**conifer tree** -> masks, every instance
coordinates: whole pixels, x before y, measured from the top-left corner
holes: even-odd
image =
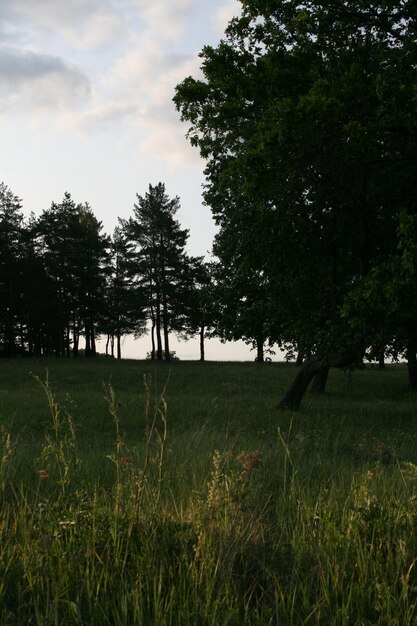
[[[127,221],[122,222],[123,229],[128,239],[134,244],[136,259],[134,273],[144,299],[148,317],[151,322],[152,358],[170,360],[169,333],[177,328],[180,311],[178,304],[178,294],[187,266],[187,259],[185,248],[189,232],[181,227],[175,216],[180,206],[179,197],[169,198],[162,182],[155,186],[149,185],[149,191],[143,196],[137,195],[137,202],[134,206],[134,215]]]

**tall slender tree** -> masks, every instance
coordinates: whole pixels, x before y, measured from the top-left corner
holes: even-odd
[[[24,254],[23,238],[24,218],[21,209],[21,201],[4,183],[0,183],[0,349],[4,355],[10,357],[15,355],[17,350],[16,339],[21,304],[22,288],[22,266]]]
[[[120,359],[122,355],[121,342],[123,335],[132,333],[138,336],[144,333],[146,328],[146,319],[144,309],[144,295],[138,285],[135,274],[136,270],[133,246],[126,238],[122,229],[119,225],[114,231],[111,243],[110,265],[107,280],[105,316],[101,327],[107,335],[106,354],[115,355],[115,343],[117,359]]]
[[[149,185],[149,191],[143,196],[137,195],[137,202],[134,206],[134,216],[127,221],[122,222],[123,229],[128,239],[135,244],[136,260],[135,274],[145,299],[148,316],[151,322],[152,357],[161,360],[170,358],[169,334],[171,330],[175,329],[178,313],[177,301],[178,291],[187,264],[185,248],[188,237],[188,230],[182,229],[175,216],[181,204],[178,197],[170,199],[162,182],[155,186]]]

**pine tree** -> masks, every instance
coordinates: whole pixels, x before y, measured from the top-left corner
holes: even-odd
[[[180,206],[179,197],[170,199],[166,193],[164,183],[158,183],[154,188],[151,184],[145,196],[137,196],[137,202],[134,206],[134,216],[121,224],[127,237],[135,246],[136,264],[135,271],[136,281],[142,292],[148,316],[151,322],[152,358],[170,360],[169,333],[178,327],[178,318],[180,314],[178,303],[178,293],[187,265],[185,247],[188,237],[188,231],[181,228],[175,216]]]
[[[21,202],[4,183],[0,183],[0,349],[4,355],[10,357],[15,355],[17,351],[17,338],[22,289],[22,260],[24,251],[22,234],[24,227],[24,219],[21,210]]]

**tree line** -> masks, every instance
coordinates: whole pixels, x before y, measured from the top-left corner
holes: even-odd
[[[177,86],[174,102],[188,128],[188,138],[206,161],[205,201],[211,208],[219,228],[214,247],[221,266],[229,268],[226,280],[240,292],[240,301],[252,321],[252,332],[295,350],[303,364],[279,406],[296,410],[311,380],[318,391],[324,387],[329,367],[349,367],[365,358],[382,360],[387,356],[407,359],[410,389],[417,389],[417,10],[415,0],[346,0],[241,0],[241,13],[231,21],[219,45],[203,47],[200,77],[187,77]],[[252,307],[259,315],[250,316]]]
[[[87,203],[77,204],[67,192],[60,203],[54,203],[39,216],[24,217],[20,200],[3,182],[0,186],[0,356],[12,357],[17,355],[42,356],[77,356],[82,352],[88,357],[97,355],[97,337],[106,337],[106,354],[121,358],[121,339],[126,334],[142,335],[150,325],[151,342],[150,359],[169,359],[171,355],[169,338],[172,331],[188,338],[200,334],[201,358],[204,359],[204,339],[212,321],[206,322],[208,308],[209,266],[202,258],[188,255],[186,249],[189,232],[181,227],[176,217],[179,206],[179,198],[169,198],[162,183],[151,186],[145,195],[137,197],[132,216],[127,220],[120,220],[111,238],[104,233],[102,224]]]
[[[150,332],[149,359],[168,360],[172,357],[169,338],[172,333],[183,339],[199,337],[200,361],[205,361],[205,338],[216,336],[224,341],[242,339],[256,349],[256,360],[262,361],[271,347],[266,331],[267,285],[256,275],[244,276],[237,273],[232,258],[228,264],[214,256],[208,261],[188,254],[186,248],[190,232],[181,226],[176,216],[180,206],[179,197],[169,198],[163,183],[151,186],[142,197],[138,193],[130,219],[120,219],[111,237],[104,233],[102,223],[97,219],[88,203],[77,204],[67,192],[61,202],[52,204],[37,217],[33,214],[25,217],[20,199],[2,182],[0,188],[0,356],[13,357],[18,355],[67,357],[83,355],[93,358],[97,353],[97,338],[105,338],[105,355],[122,358],[122,338],[128,334],[137,337]],[[241,287],[252,281],[251,292]]]

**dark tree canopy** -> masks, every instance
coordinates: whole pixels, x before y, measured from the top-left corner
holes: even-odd
[[[397,216],[401,211],[416,212],[417,119],[416,114],[417,18],[415,2],[382,1],[369,3],[332,1],[244,0],[240,16],[232,21],[218,47],[206,47],[201,51],[203,79],[186,78],[178,87],[174,100],[189,128],[188,137],[207,161],[205,199],[212,208],[223,241],[230,239],[242,261],[237,273],[248,267],[264,275],[272,293],[270,325],[281,328],[282,340],[302,344],[307,353],[314,354],[315,366],[309,368],[308,383],[316,369],[329,364],[339,365],[359,357],[366,347],[369,338],[359,333],[339,311],[353,284],[393,253],[397,246]],[[285,402],[290,407],[299,406],[300,389]]]
[[[169,332],[175,332],[187,337],[194,335],[197,301],[195,297],[197,275],[192,266],[194,262],[184,251],[189,231],[182,229],[175,216],[179,206],[179,198],[168,198],[163,184],[159,183],[143,197],[138,195],[133,218],[116,228],[112,239],[103,233],[103,228],[88,204],[77,204],[67,192],[60,203],[54,203],[37,218],[32,215],[25,221],[20,200],[2,183],[0,188],[0,356],[14,356],[18,355],[45,356],[53,354],[58,357],[78,356],[82,349],[89,358],[97,355],[97,338],[106,335],[106,355],[122,357],[122,336],[129,334],[139,336],[147,330],[147,321],[151,320],[153,341],[156,333],[158,346],[153,349],[154,357],[170,359]]]
[[[187,259],[185,248],[188,237],[188,231],[182,228],[175,216],[180,206],[179,197],[169,198],[162,182],[155,186],[149,185],[149,191],[143,196],[137,195],[137,202],[134,206],[134,216],[122,224],[125,235],[134,247],[135,264],[132,269],[142,293],[151,324],[152,358],[170,360],[169,332],[181,329],[181,297],[186,279]]]

